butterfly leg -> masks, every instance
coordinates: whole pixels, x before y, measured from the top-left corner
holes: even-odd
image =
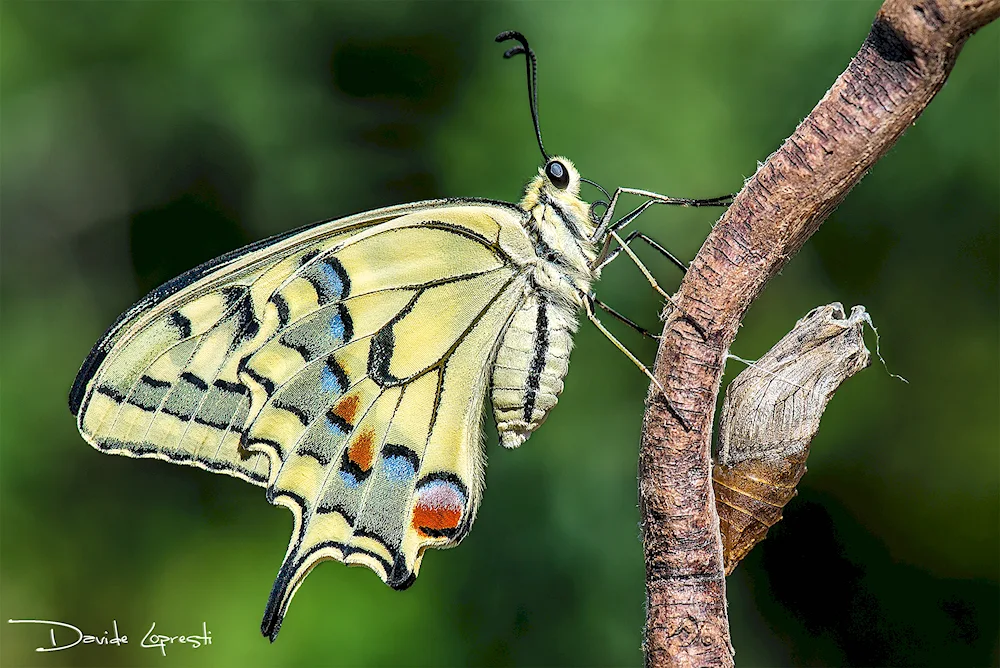
[[[638,189],[619,187],[615,191],[592,237],[593,240],[604,239],[604,247],[595,262],[595,270],[603,268],[623,251],[631,258],[656,291],[683,314],[683,315],[702,336],[706,336],[704,329],[688,314],[676,304],[658,284],[653,276],[633,252],[628,244],[635,238],[641,238],[683,270],[687,269],[686,265],[653,240],[641,234],[632,234],[624,241],[617,233],[634,220],[653,204],[663,204],[698,207],[703,206],[727,206],[732,203],[733,195],[728,195],[706,199],[674,198]],[[623,194],[631,194],[648,198],[641,205],[612,224],[618,198]],[[609,253],[611,239],[618,241],[619,247]]]
[[[639,333],[648,338],[656,340],[660,338],[611,307],[591,294],[590,298],[593,302],[595,306],[599,307],[613,317],[622,322]]]
[[[595,300],[588,294],[580,293],[588,319],[594,324],[596,328],[638,367],[663,394],[665,392],[662,385],[645,365],[633,354],[604,326],[594,312]],[[668,407],[681,424],[685,430],[690,431],[690,426],[676,408],[667,401]]]
[[[683,272],[687,271],[687,265],[668,250],[653,239],[639,231],[634,231],[624,238],[624,244],[627,245],[637,238],[645,242],[652,248],[668,259]],[[609,264],[622,253],[624,247],[620,246],[605,254],[605,257],[594,268],[595,271],[599,271]]]
[[[635,219],[640,213],[653,204],[662,204],[691,207],[714,206],[729,206],[734,199],[732,194],[706,199],[675,198],[648,191],[638,189],[619,187],[615,191],[604,215],[592,236],[592,240],[602,239],[608,234],[609,230],[619,231]],[[646,202],[637,209],[612,225],[612,220],[618,199],[621,194],[630,194],[648,198]]]
[[[660,294],[673,306],[679,310],[682,314],[702,336],[706,336],[704,329],[688,314],[675,303],[660,287],[646,267],[631,250],[629,243],[636,238],[640,238],[667,257],[685,272],[688,266],[654,240],[637,231],[633,232],[624,240],[612,229],[608,239],[608,244],[613,239],[619,241],[619,246],[609,253],[607,244],[596,262],[595,271],[600,271],[624,251],[640,269],[655,290]],[[642,329],[602,303],[599,304],[615,317],[637,330]],[[635,211],[641,213],[642,206]],[[643,206],[648,206],[648,202]]]
[[[655,291],[659,293],[662,297],[682,314],[686,320],[687,319],[703,338],[707,338],[706,331],[688,314],[662,289],[649,271],[634,253],[624,240],[612,229],[609,234],[619,243],[619,247],[631,258],[635,265],[639,268]]]
[[[591,266],[596,270],[602,267],[609,261],[609,252],[612,239],[609,235],[605,235],[603,246],[601,251]],[[648,200],[635,209],[621,218],[615,225],[623,227],[635,219],[640,215],[655,202]],[[619,248],[614,251],[615,256],[621,252]],[[609,220],[607,212],[602,220]],[[614,211],[609,208],[609,213]]]
[[[585,309],[588,318],[606,338],[610,341],[638,367],[662,392],[663,387],[646,366],[619,341],[601,322],[597,317],[594,310],[594,299],[589,295],[581,294]]]
[[[666,257],[685,273],[688,266],[654,240],[639,231],[633,231],[624,240],[624,244],[617,247],[612,251],[608,252],[610,246],[611,236],[601,254],[594,263],[594,271],[598,272],[608,265],[622,253],[624,247],[637,238],[645,242]],[[653,339],[658,339],[661,337],[652,334],[647,330],[638,325],[591,294],[595,304],[617,319],[643,335]],[[640,213],[649,203],[632,213]]]
[[[653,289],[657,292],[669,302],[674,304],[670,297],[659,285],[651,273],[639,259],[627,244],[613,229],[610,233],[613,239],[618,242],[619,246],[630,258],[643,274]]]

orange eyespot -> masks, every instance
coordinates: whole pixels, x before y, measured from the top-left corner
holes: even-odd
[[[417,487],[417,498],[413,514],[412,525],[421,535],[433,537],[452,537],[460,525],[463,517],[467,498],[462,483],[455,477],[436,474],[441,477],[430,477]]]

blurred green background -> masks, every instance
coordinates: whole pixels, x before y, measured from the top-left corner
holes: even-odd
[[[308,222],[406,201],[445,196],[478,196],[516,201],[539,161],[527,110],[523,64],[504,62],[492,36],[505,28],[524,31],[540,56],[540,111],[547,147],[605,186],[629,185],[692,198],[735,192],[822,96],[864,40],[878,2],[364,3],[3,3],[0,29],[2,184],[2,380],[0,450],[0,619],[58,619],[100,636],[115,620],[132,643],[122,648],[84,646],[45,655],[33,651],[49,639],[45,628],[1,624],[3,665],[357,665],[640,665],[645,574],[637,527],[636,454],[646,383],[639,372],[589,325],[580,331],[565,393],[546,425],[518,451],[502,451],[490,435],[488,489],[475,529],[458,550],[429,553],[414,588],[394,593],[368,571],[325,563],[306,580],[274,646],[258,635],[260,616],[290,533],[289,514],[268,505],[260,488],[192,468],[100,455],[80,438],[66,406],[67,391],[85,354],[117,315],[157,284],[219,253]],[[749,358],[761,355],[812,307],[837,300],[867,306],[879,327],[888,367],[911,382],[897,382],[878,364],[846,383],[827,410],[799,494],[780,523],[728,581],[732,630],[739,665],[984,665],[998,662],[998,477],[998,223],[1000,219],[1000,26],[992,25],[970,40],[949,82],[915,125],[852,193],[751,310],[732,353]],[[640,226],[687,260],[693,256],[719,211],[657,209],[645,215]],[[660,303],[635,268],[622,261],[608,271],[598,293],[618,309],[655,328]],[[210,648],[170,648],[165,658],[137,644],[154,620],[157,633],[196,633],[206,621],[215,641]],[[677,285],[677,270],[639,249],[666,286]],[[620,336],[650,362],[654,347],[626,330]]]

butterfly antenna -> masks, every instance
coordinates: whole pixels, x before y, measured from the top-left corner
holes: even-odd
[[[507,59],[519,54],[525,54],[529,96],[530,109],[538,143],[543,159],[547,162],[549,157],[544,148],[539,123],[537,97],[537,59],[535,54],[529,46],[525,37],[519,31],[503,31],[494,38],[497,43],[513,39],[521,44],[509,49],[502,56]]]

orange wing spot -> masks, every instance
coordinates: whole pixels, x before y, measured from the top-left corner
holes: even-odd
[[[373,446],[374,436],[371,431],[365,431],[358,436],[350,445],[347,452],[349,460],[358,466],[362,471],[366,472],[370,470],[374,456],[374,450]]]
[[[413,526],[416,530],[425,535],[432,535],[436,532],[457,528],[461,518],[461,509],[433,507],[418,504],[414,510],[413,521]]]
[[[360,404],[360,400],[357,395],[348,395],[339,402],[333,410],[333,413],[344,420],[347,424],[353,424],[356,415]]]
[[[464,510],[465,496],[454,483],[442,480],[435,480],[423,486],[418,492],[413,514],[412,525],[421,535],[434,537],[452,537],[461,522]]]

